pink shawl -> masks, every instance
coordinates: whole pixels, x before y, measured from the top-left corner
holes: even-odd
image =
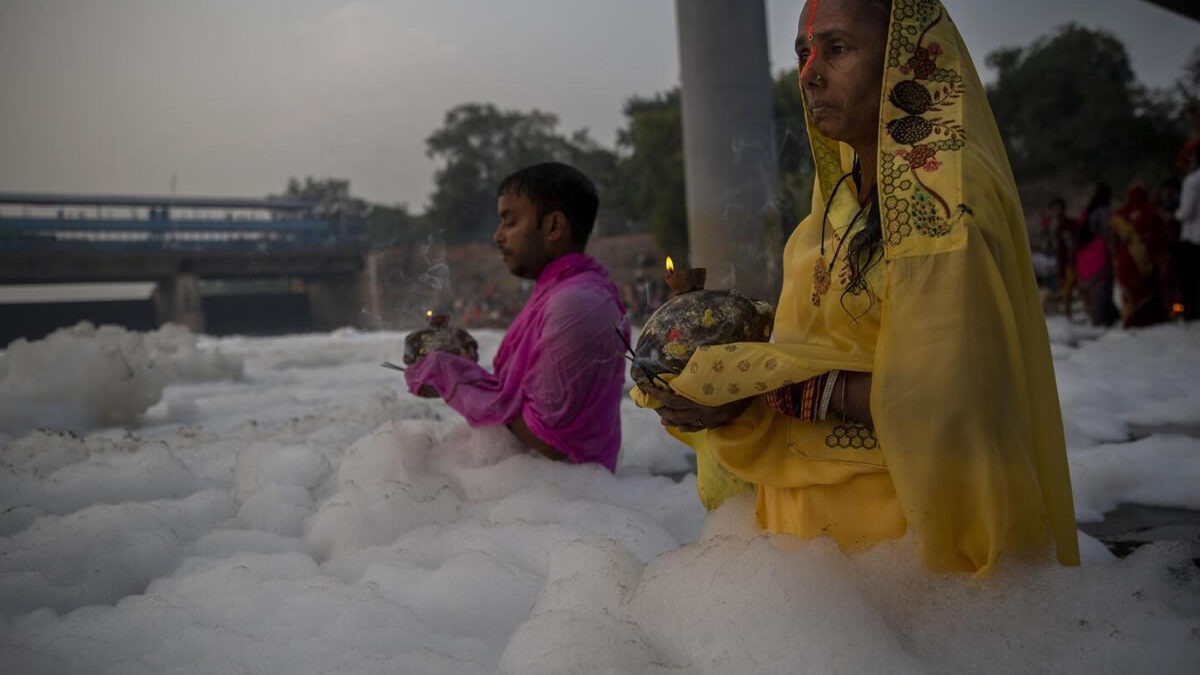
[[[434,352],[407,369],[405,375],[409,390],[414,393],[428,383],[473,427],[506,424],[520,415],[532,432],[576,463],[596,462],[614,472],[620,444],[619,408],[624,386],[623,345],[613,326],[617,326],[628,342],[630,329],[619,294],[603,266],[588,255],[572,252],[549,263],[538,277],[529,299],[512,323],[493,360],[494,375],[470,360],[453,354]]]

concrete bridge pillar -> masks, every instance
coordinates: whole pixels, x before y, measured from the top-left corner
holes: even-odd
[[[367,300],[367,284],[363,272],[310,281],[306,284],[310,313],[316,330],[327,331],[343,327],[363,327],[365,323]]]
[[[169,322],[183,325],[194,333],[203,333],[205,329],[205,318],[199,290],[197,275],[189,272],[181,272],[165,280],[160,280],[153,296],[156,320],[159,325]]]
[[[779,261],[783,238],[775,206],[776,176],[772,83],[769,68],[764,0],[675,0],[682,82],[681,94],[690,258],[690,266],[708,268],[708,288],[733,288],[774,302],[780,285]]]

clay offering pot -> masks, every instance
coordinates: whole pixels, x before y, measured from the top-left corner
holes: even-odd
[[[655,377],[665,373],[680,374],[697,347],[738,342],[766,342],[770,339],[773,323],[773,307],[767,302],[746,297],[733,290],[703,290],[704,269],[699,268],[678,272],[669,268],[668,283],[673,289],[682,288],[650,316],[639,335],[631,368],[631,377],[637,385],[652,384],[661,387],[665,386],[664,381]],[[677,281],[681,276],[686,282],[671,284],[673,276]]]
[[[478,343],[466,330],[449,326],[448,317],[444,315],[434,315],[428,312],[428,327],[413,332],[406,336],[403,360],[406,365],[412,365],[428,354],[435,351],[453,353],[478,363]],[[424,397],[433,398],[438,396],[436,390],[425,384],[417,394]]]
[[[412,365],[425,356],[434,351],[453,353],[478,362],[478,346],[476,341],[464,330],[449,326],[447,315],[429,315],[428,327],[413,332],[406,336],[403,360],[406,365]]]

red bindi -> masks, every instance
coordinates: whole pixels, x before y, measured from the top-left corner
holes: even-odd
[[[800,75],[801,80],[805,77],[810,69],[815,59],[817,52],[817,46],[813,44],[815,16],[820,0],[810,0],[808,15],[806,21],[806,38],[809,44],[809,52],[808,57],[803,65]]]

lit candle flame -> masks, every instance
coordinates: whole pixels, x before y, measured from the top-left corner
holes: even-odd
[[[1183,314],[1185,310],[1185,306],[1181,303],[1174,303],[1172,308],[1175,314],[1179,315]]]
[[[668,273],[674,273],[674,265],[671,257],[667,255],[666,260],[666,269]]]
[[[432,309],[428,309],[426,313],[427,319],[430,318],[432,318],[433,314],[433,310]]]

